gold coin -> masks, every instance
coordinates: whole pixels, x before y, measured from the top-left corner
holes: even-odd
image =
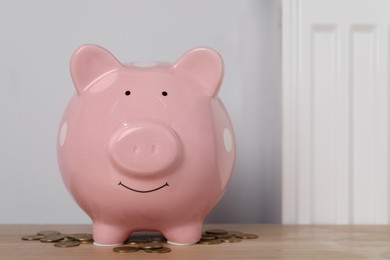
[[[77,234],[73,234],[67,235],[67,237],[80,241],[93,241],[93,237],[92,234],[88,233],[75,233]]]
[[[141,249],[148,250],[160,249],[163,248],[163,245],[158,243],[147,243],[145,244],[141,244],[140,247]]]
[[[227,243],[241,242],[242,240],[239,238],[233,237],[229,237],[231,238],[222,238],[221,241]]]
[[[55,235],[60,234],[60,232],[56,231],[41,231],[36,234],[38,235],[44,235],[42,236]]]
[[[140,245],[140,243],[139,242],[131,241],[127,241],[123,244],[128,245]]]
[[[150,238],[149,241],[150,242],[158,242],[159,243],[166,242],[166,241],[165,237],[152,237],[154,238]]]
[[[200,240],[213,240],[218,238],[216,236],[206,235],[202,235]]]
[[[114,247],[113,250],[114,252],[121,253],[129,253],[136,252],[140,249],[139,248],[138,246],[122,246],[118,247]]]
[[[64,240],[62,241],[56,242],[55,241],[54,246],[59,247],[63,247],[63,248],[79,246],[80,244],[80,242],[73,240]]]
[[[135,245],[139,245],[148,243],[149,241],[146,239],[130,239],[126,241],[125,244]]]
[[[54,234],[56,235],[49,235],[44,237],[39,240],[42,242],[51,243],[59,241],[65,238],[63,235],[59,234]]]
[[[197,243],[199,244],[210,245],[220,244],[222,243],[221,240],[217,239],[212,239],[214,240],[201,240]]]
[[[234,236],[236,236],[238,234],[243,234],[243,232],[237,231],[230,231],[228,232]]]
[[[233,234],[229,233],[224,234],[216,235],[217,238],[222,239],[229,238],[233,237]]]
[[[70,240],[75,240],[77,239],[73,238],[72,234],[68,234],[60,233],[65,236],[65,239]]]
[[[93,244],[94,241],[92,240],[74,240],[77,241],[82,244]]]
[[[210,229],[205,231],[207,235],[208,234],[217,235],[227,234],[228,232],[227,230],[221,229]]]
[[[249,234],[244,233],[240,234],[238,234],[234,235],[238,238],[247,239],[257,239],[258,237],[258,235],[254,234]]]
[[[45,236],[42,235],[25,235],[20,238],[23,240],[29,240],[27,241],[39,240]]]
[[[161,247],[163,248],[155,249],[146,249],[145,252],[152,253],[166,253],[171,252],[171,249],[167,247]]]

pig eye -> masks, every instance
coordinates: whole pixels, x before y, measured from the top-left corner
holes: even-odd
[[[132,93],[128,90],[128,91],[125,92],[125,95],[128,96]]]
[[[162,94],[163,96],[167,96],[169,94],[165,91],[163,91]]]

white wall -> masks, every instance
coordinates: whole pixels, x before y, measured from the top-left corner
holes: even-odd
[[[225,80],[220,95],[231,115],[237,136],[238,153],[234,176],[226,194],[208,218],[208,222],[279,222],[281,218],[280,155],[280,55],[278,38],[277,1],[267,0],[246,0],[184,1],[180,0],[148,1],[52,1],[48,0],[28,1],[0,1],[0,116],[1,120],[0,157],[0,223],[90,223],[88,217],[80,210],[63,185],[57,165],[56,150],[56,139],[57,129],[62,112],[74,91],[69,74],[69,60],[72,52],[83,43],[97,43],[109,49],[123,62],[138,61],[174,61],[185,51],[198,45],[206,45],[218,50],[224,58],[226,67]]]

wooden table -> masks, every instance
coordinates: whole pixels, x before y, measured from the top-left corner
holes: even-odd
[[[390,226],[298,226],[276,225],[205,225],[205,229],[214,228],[219,228],[258,234],[260,238],[253,240],[244,240],[238,243],[211,245],[177,246],[167,245],[173,250],[169,253],[161,254],[152,254],[141,251],[134,253],[124,254],[114,253],[110,247],[100,247],[89,244],[71,248],[57,248],[51,244],[34,241],[22,241],[20,236],[35,233],[42,230],[57,230],[64,233],[72,233],[91,232],[91,225],[0,225],[0,259],[52,259],[56,260],[65,259],[91,259],[95,260],[104,259],[178,259],[182,260],[201,259],[241,259],[336,259],[390,259]]]

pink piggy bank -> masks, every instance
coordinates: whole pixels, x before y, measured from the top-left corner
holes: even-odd
[[[235,157],[235,141],[232,126],[223,104],[217,97],[223,74],[223,61],[215,51],[207,48],[196,48],[186,53],[173,64],[165,63],[138,63],[122,64],[106,50],[96,45],[83,45],[73,55],[71,61],[71,75],[77,92],[68,105],[62,119],[58,137],[58,160],[64,183],[80,207],[89,215],[93,222],[93,237],[96,245],[111,245],[122,244],[133,231],[159,231],[173,244],[184,245],[195,244],[200,238],[204,219],[220,198],[225,190],[230,179]]]

